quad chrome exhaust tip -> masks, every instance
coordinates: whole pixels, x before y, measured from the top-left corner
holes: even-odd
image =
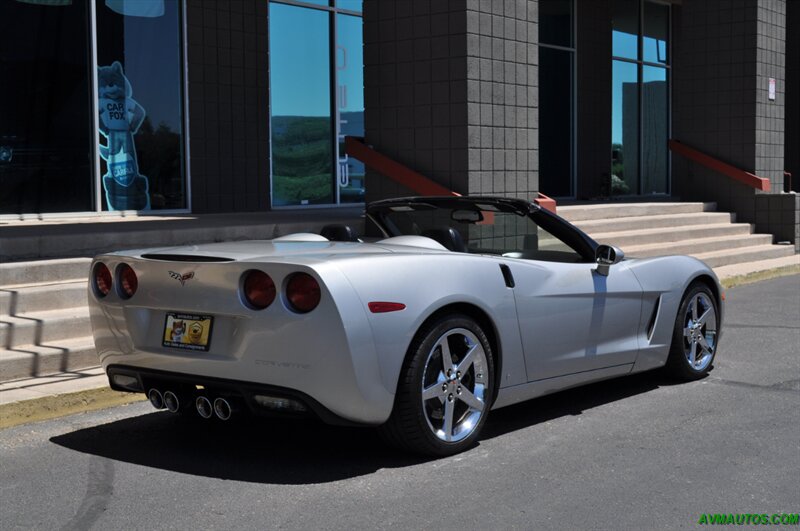
[[[164,409],[165,405],[164,404],[164,399],[160,391],[152,387],[148,392],[147,396],[151,404],[154,408],[159,410]]]
[[[180,408],[180,401],[178,397],[174,392],[170,391],[163,392],[163,401],[164,405],[169,412],[173,413],[177,413]]]
[[[213,405],[214,412],[219,419],[225,421],[230,419],[232,413],[232,409],[229,403],[226,399],[222,398],[215,398]]]
[[[195,405],[197,412],[201,417],[205,419],[209,419],[214,413],[214,409],[209,399],[204,396],[198,396],[195,402]]]

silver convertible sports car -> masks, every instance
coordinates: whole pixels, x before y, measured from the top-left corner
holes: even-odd
[[[711,369],[720,335],[724,293],[710,267],[685,255],[642,259],[625,258],[619,249],[599,244],[561,218],[528,201],[488,197],[419,197],[373,202],[366,209],[367,224],[380,236],[362,242],[348,225],[326,226],[321,234],[299,233],[274,239],[119,252],[97,256],[92,265],[89,298],[96,348],[114,390],[146,393],[155,408],[207,418],[225,419],[241,414],[316,416],[326,422],[374,426],[392,443],[418,453],[447,456],[474,444],[491,410],[586,383],[663,367],[681,379],[697,379]]]

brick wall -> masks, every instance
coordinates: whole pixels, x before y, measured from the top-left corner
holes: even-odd
[[[412,168],[449,188],[463,193],[467,192],[466,83],[466,10],[463,2],[392,0],[365,0],[364,5],[365,140],[382,153]],[[368,169],[367,201],[409,194],[411,191]]]
[[[784,125],[785,0],[764,0],[721,4],[713,0],[692,0],[675,7],[673,86],[673,137],[687,144],[733,165],[770,179],[774,192],[781,192],[783,183]],[[768,208],[770,201],[755,201],[756,190],[673,155],[673,192],[684,200],[716,201],[721,210],[735,211],[740,221],[755,222],[757,209]],[[768,80],[771,76],[777,80],[776,101],[768,100]]]
[[[366,0],[364,4],[365,110],[366,141],[381,152],[459,193],[484,193],[528,197],[538,188],[537,43],[537,1],[530,0]],[[369,169],[367,192],[367,201],[413,193]]]
[[[269,171],[268,44],[268,3],[264,0],[235,0],[226,2],[187,0],[186,7],[187,15],[190,163],[193,211],[197,213],[268,210],[270,203]]]

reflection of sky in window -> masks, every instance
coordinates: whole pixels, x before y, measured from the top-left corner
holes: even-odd
[[[612,94],[612,143],[622,143],[623,133],[623,120],[622,116],[623,110],[623,93],[622,86],[626,83],[636,83],[637,77],[637,64],[619,61],[612,61],[612,77],[613,81]]]
[[[650,62],[654,62],[666,64],[667,60],[667,49],[665,40],[659,40],[655,38],[645,36],[643,40],[643,46],[644,60]]]
[[[635,34],[626,33],[615,29],[612,33],[612,55],[619,57],[634,59],[637,59],[638,49],[638,43],[637,45],[638,36]]]
[[[646,83],[654,81],[666,81],[666,74],[667,70],[665,68],[646,66],[643,69],[643,82]]]
[[[330,116],[330,73],[328,12],[275,3],[270,3],[270,55],[272,116]]]
[[[181,70],[179,8],[177,0],[166,0],[164,14],[155,18],[132,16],[124,16],[124,32],[123,36],[108,34],[103,26],[98,28],[98,65],[107,66],[116,60],[123,63],[125,75],[131,83],[133,91],[133,99],[141,104],[154,127],[164,122],[173,132],[181,131]],[[110,43],[122,36],[124,40],[123,58],[108,52],[119,49],[115,46],[102,46],[106,42]],[[123,17],[104,5],[97,5],[99,15],[107,18],[99,20],[99,24],[110,17]]]

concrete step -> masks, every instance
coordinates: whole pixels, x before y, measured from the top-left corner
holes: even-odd
[[[684,226],[692,225],[696,226],[718,224],[727,224],[735,221],[735,217],[732,213],[718,212],[702,212],[698,213],[687,213],[645,216],[623,217],[608,219],[585,220],[574,223],[586,233],[598,232],[603,233],[609,232]]]
[[[694,256],[713,268],[735,264],[786,257],[794,255],[794,247],[790,245],[761,245],[757,246],[732,249],[696,254]]]
[[[714,269],[719,279],[723,280],[738,276],[742,276],[769,270],[781,268],[800,268],[800,255],[794,254],[785,257],[753,261],[755,262],[745,262],[723,266],[719,266]]]
[[[12,349],[20,345],[44,345],[63,340],[92,335],[88,306],[29,313],[12,316],[0,316],[0,348]]]
[[[43,345],[22,345],[9,349],[0,349],[0,382],[23,378],[34,377],[68,371],[73,371],[98,366],[98,361],[92,336],[87,336],[66,340],[56,341]]]
[[[48,283],[70,280],[86,280],[89,275],[89,270],[91,262],[91,258],[66,258],[60,259],[42,260],[0,263],[0,288],[12,286]]]
[[[750,247],[760,245],[770,245],[772,241],[772,236],[768,234],[751,234],[720,237],[704,238],[673,242],[663,242],[641,245],[629,246],[625,250],[627,256],[643,258],[648,257],[670,255],[694,255],[707,252],[744,247]]]
[[[588,233],[593,239],[600,243],[618,246],[625,251],[627,247],[651,244],[655,242],[675,242],[703,238],[714,238],[741,235],[750,235],[753,231],[751,224],[739,223],[719,224],[701,226],[671,227],[643,230],[617,231],[612,232]]]
[[[650,215],[663,215],[689,213],[698,213],[716,210],[716,203],[708,203],[692,202],[686,203],[664,202],[652,202],[648,203],[617,203],[589,204],[558,206],[557,211],[560,216],[574,223],[583,220],[591,220],[608,219],[624,217],[634,217]]]
[[[26,285],[4,288],[0,286],[0,316],[21,314],[33,312],[70,308],[80,306],[87,306],[87,280],[74,280],[62,282],[43,284]]]

